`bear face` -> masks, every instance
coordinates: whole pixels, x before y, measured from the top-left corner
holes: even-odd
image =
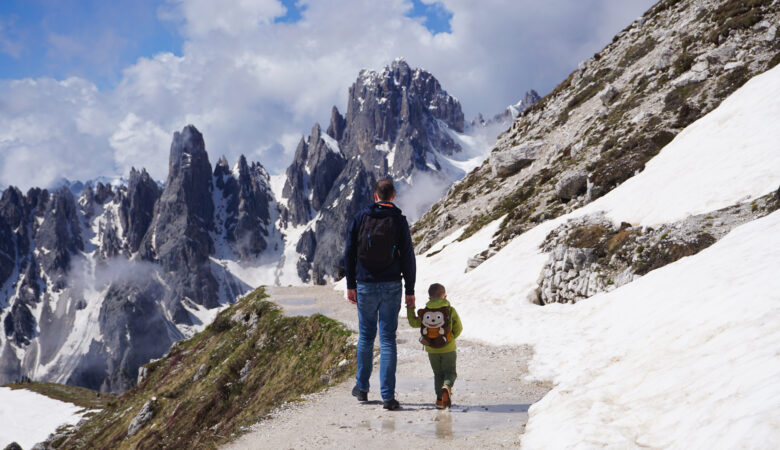
[[[426,311],[421,318],[422,323],[425,327],[432,328],[436,328],[444,326],[445,320],[444,313],[440,311]]]

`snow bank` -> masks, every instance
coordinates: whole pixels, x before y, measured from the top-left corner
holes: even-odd
[[[75,424],[81,419],[82,415],[77,412],[83,409],[73,404],[63,402],[26,390],[14,390],[4,387],[0,387],[0,447],[4,447],[12,442],[16,442],[26,449],[30,448],[35,444],[44,440],[62,424]]]
[[[686,129],[646,166],[645,170],[600,199],[575,212],[540,225],[518,237],[478,268],[464,274],[467,259],[487,247],[500,219],[462,242],[453,241],[458,231],[417,259],[420,298],[430,282],[443,282],[464,323],[463,337],[494,342],[531,343],[537,352],[530,368],[534,377],[554,380],[555,388],[530,410],[531,418],[522,441],[527,448],[654,447],[700,448],[769,447],[780,440],[780,385],[776,381],[780,375],[780,275],[780,212],[739,228],[702,253],[675,262],[613,292],[573,305],[534,306],[526,300],[536,284],[547,256],[538,249],[547,233],[569,218],[601,210],[614,220],[647,225],[669,222],[764,195],[780,186],[780,107],[780,66],[749,81],[715,110]]]
[[[777,270],[780,265],[780,211],[738,228],[710,248],[651,273],[609,294],[600,294],[567,309],[566,313],[539,321],[544,328],[533,343],[538,354],[531,367],[534,375],[552,379],[557,387],[532,408],[523,444],[528,448],[566,448],[604,445],[700,448],[767,448],[780,441],[780,356],[780,280]]]

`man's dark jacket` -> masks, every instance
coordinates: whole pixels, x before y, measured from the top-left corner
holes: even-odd
[[[400,281],[403,276],[406,295],[414,295],[414,290],[416,270],[414,250],[407,221],[401,210],[389,202],[377,202],[357,214],[354,218],[349,227],[345,251],[345,264],[348,289],[356,289],[357,281],[364,282],[375,282]],[[395,258],[393,262],[386,268],[379,271],[372,271],[364,267],[357,258],[358,240],[359,232],[364,219],[369,215],[375,217],[396,216],[398,233],[397,240],[400,256]]]

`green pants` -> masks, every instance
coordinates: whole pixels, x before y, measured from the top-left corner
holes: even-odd
[[[457,377],[456,368],[456,351],[444,353],[428,353],[430,363],[434,373],[434,382],[437,399],[441,399],[441,389],[443,385],[448,385],[452,388]]]

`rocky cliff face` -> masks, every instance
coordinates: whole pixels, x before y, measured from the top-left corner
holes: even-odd
[[[26,376],[38,380],[65,382],[108,391],[122,391],[134,385],[139,366],[166,353],[172,344],[202,328],[214,314],[211,310],[249,290],[248,284],[225,268],[231,261],[246,262],[259,258],[269,246],[277,208],[269,187],[269,178],[262,166],[241,157],[232,170],[223,157],[212,171],[202,135],[192,125],[175,134],[170,152],[169,175],[163,189],[143,170],[132,169],[126,185],[114,186],[101,183],[82,185],[77,199],[67,185],[52,193],[35,188],[24,194],[14,187],[7,188],[0,199],[0,317],[4,329],[0,342],[0,385]]]
[[[461,237],[467,237],[488,223],[503,218],[490,246],[474,257],[474,265],[488,258],[515,236],[548,219],[559,216],[602,196],[635,174],[685,127],[712,109],[753,76],[765,71],[780,62],[780,35],[777,24],[780,18],[777,2],[770,0],[739,2],[724,0],[663,0],[615,36],[612,43],[583,63],[547,96],[520,114],[509,129],[498,138],[487,160],[452,188],[416,225],[413,231],[417,250],[422,251],[460,227],[466,227]]]
[[[333,107],[329,127],[324,133],[317,123],[307,139],[302,139],[297,148],[294,160],[286,172],[287,178],[282,194],[285,204],[282,211],[283,224],[292,227],[303,227],[302,236],[296,246],[301,256],[297,264],[298,275],[305,281],[323,282],[328,277],[336,279],[344,275],[341,253],[348,220],[358,211],[372,202],[373,186],[378,179],[388,177],[393,178],[401,198],[404,191],[423,178],[430,177],[446,189],[452,181],[463,175],[449,161],[463,151],[455,136],[464,131],[464,119],[459,101],[445,92],[432,74],[420,69],[413,69],[400,58],[379,72],[364,70],[350,88],[346,116]]]

